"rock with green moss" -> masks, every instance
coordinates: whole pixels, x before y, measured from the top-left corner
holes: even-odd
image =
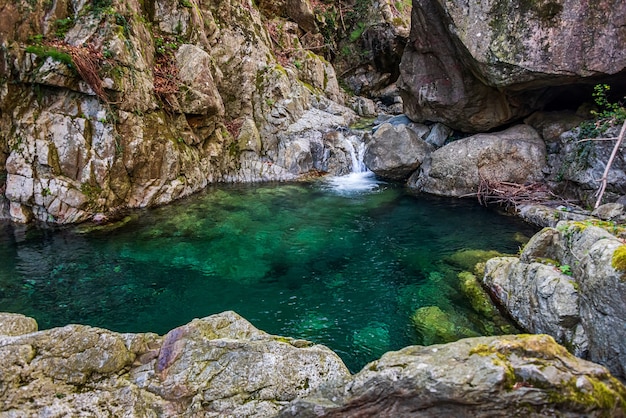
[[[463,338],[481,335],[472,328],[471,324],[465,317],[453,312],[444,311],[440,308],[436,306],[427,306],[417,309],[411,319],[414,326],[421,340],[421,344],[426,345],[436,344],[450,342]]]
[[[504,254],[494,250],[467,249],[458,251],[444,259],[446,262],[465,271],[474,272],[478,263],[485,262],[491,258],[503,256]]]
[[[459,280],[460,288],[463,293],[468,299],[474,310],[485,317],[491,317],[496,314],[497,310],[491,301],[489,296],[478,281],[475,275],[469,272],[462,272],[458,274]]]
[[[547,335],[512,336],[471,338],[448,344],[425,347],[413,346],[387,353],[380,359],[367,365],[342,389],[324,392],[294,401],[281,411],[280,417],[349,417],[372,416],[382,417],[411,416],[417,411],[423,417],[452,416],[491,417],[536,416],[598,417],[623,416],[626,412],[626,388],[603,367],[574,357]]]
[[[606,230],[586,221],[562,221],[554,228],[545,228],[533,237],[524,249],[519,259],[513,258],[491,259],[486,266],[485,283],[490,292],[518,323],[530,332],[547,332],[578,355],[604,365],[615,375],[621,377],[626,376],[626,292],[626,282],[621,264],[625,247],[621,241]]]

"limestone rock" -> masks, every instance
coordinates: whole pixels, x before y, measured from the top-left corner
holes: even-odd
[[[32,318],[20,314],[4,313],[0,313],[0,335],[15,336],[36,332],[38,328],[37,322]]]
[[[425,162],[419,172],[414,173],[408,182],[409,186],[428,193],[449,196],[461,196],[476,192],[481,182],[486,181],[491,183],[510,182],[522,184],[542,179],[546,155],[545,145],[534,129],[526,125],[518,125],[504,131],[490,134],[480,134],[452,142],[433,152],[430,159]]]
[[[0,415],[81,415],[144,416],[201,415],[209,417],[266,417],[275,415],[282,406],[297,397],[301,397],[323,385],[341,384],[350,374],[338,357],[327,348],[304,341],[272,336],[260,331],[232,311],[197,320],[171,331],[163,338],[150,334],[119,334],[102,329],[73,325],[14,337],[0,336],[0,353],[4,361],[0,365]]]
[[[416,135],[414,130],[410,129],[405,125],[397,125],[395,126],[390,123],[385,123],[379,127],[373,135],[367,146],[364,161],[366,166],[380,177],[396,180],[404,180],[410,176],[422,163],[430,152],[432,147]]]
[[[603,367],[575,358],[547,335],[470,338],[444,345],[407,347],[397,352],[390,352],[368,365],[340,390],[328,391],[294,401],[280,412],[280,417],[360,417],[364,416],[391,417],[418,415],[422,417],[461,416],[484,417],[539,416],[562,416],[577,417],[622,416],[626,407],[626,390],[618,380],[609,376]]]
[[[580,222],[562,221],[554,228],[545,228],[531,239],[522,253],[520,259],[512,258],[491,259],[487,264],[484,281],[491,293],[520,324],[530,332],[546,332],[552,335],[579,355],[606,366],[615,376],[626,377],[626,332],[623,326],[626,320],[626,284],[623,271],[615,268],[623,243],[603,229]],[[561,273],[566,271],[570,276]]]
[[[625,5],[618,0],[607,0],[592,4],[576,0],[526,1],[470,1],[414,0],[411,33],[400,67],[401,75],[398,84],[403,94],[406,113],[416,121],[437,121],[466,132],[486,131],[527,115],[538,109],[552,98],[579,90],[576,84],[595,83],[594,77],[603,76],[605,80],[619,82],[619,74],[626,66],[626,54],[620,45],[626,34],[623,24]]]

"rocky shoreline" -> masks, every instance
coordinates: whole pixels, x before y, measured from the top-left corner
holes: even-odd
[[[35,320],[16,314],[0,314],[0,353],[3,359],[0,369],[0,416],[60,416],[64,415],[117,416],[296,417],[397,416],[419,412],[423,416],[439,416],[444,413],[460,416],[510,416],[523,413],[532,416],[563,416],[578,417],[623,416],[626,411],[626,388],[603,367],[574,357],[547,335],[529,335],[471,338],[448,344],[425,347],[414,346],[390,353],[367,365],[357,374],[351,375],[336,354],[325,347],[300,340],[266,334],[233,312],[226,312],[184,324],[161,337],[155,334],[121,334],[77,324],[38,332]]]

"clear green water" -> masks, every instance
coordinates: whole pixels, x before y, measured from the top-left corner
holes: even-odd
[[[425,341],[412,325],[410,316],[420,306],[437,306],[464,319],[474,333],[485,334],[483,325],[458,289],[457,270],[447,257],[462,249],[494,249],[515,254],[521,244],[515,234],[530,235],[535,231],[515,218],[499,215],[472,202],[414,196],[399,187],[381,184],[369,191],[343,192],[325,182],[309,184],[222,186],[166,207],[139,212],[130,221],[117,228],[87,231],[84,227],[49,229],[0,224],[0,311],[19,312],[36,318],[42,329],[72,323],[88,324],[123,332],[155,332],[162,334],[197,317],[203,317],[226,310],[235,310],[259,328],[274,334],[308,339],[328,346],[338,353],[353,372],[387,351]]]

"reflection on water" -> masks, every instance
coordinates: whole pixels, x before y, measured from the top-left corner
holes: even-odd
[[[444,313],[462,315],[473,333],[486,333],[480,319],[460,294],[456,270],[446,258],[462,249],[494,249],[505,252],[516,252],[520,244],[514,238],[517,232],[532,234],[532,230],[514,218],[500,216],[471,202],[408,195],[402,188],[379,182],[370,173],[358,173],[342,178],[333,178],[312,184],[294,184],[215,187],[202,194],[162,208],[140,212],[122,227],[88,231],[84,226],[52,230],[1,224],[0,249],[0,311],[20,312],[37,318],[41,328],[77,323],[99,326],[122,332],[154,331],[161,334],[192,319],[232,309],[266,332],[311,340],[327,345],[340,354],[353,371],[384,352],[426,340],[411,324],[411,316],[419,307],[438,306]]]

